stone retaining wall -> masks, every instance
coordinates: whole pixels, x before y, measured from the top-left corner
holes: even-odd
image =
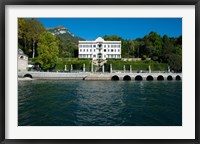
[[[148,80],[148,78],[152,76],[153,78],[153,80],[157,80],[158,76],[160,76],[164,78],[164,80],[168,80],[166,79],[170,76],[173,78],[171,79],[176,79],[177,76],[179,76],[181,80],[182,78],[182,73],[86,73],[82,72],[78,73],[71,73],[47,72],[34,72],[25,71],[21,72],[18,72],[18,76],[19,78],[26,77],[30,77],[34,79],[76,79],[93,80],[111,80],[113,76],[117,76],[119,79],[120,80],[124,80],[124,78],[125,76],[130,77],[131,80],[135,80],[136,76],[140,76],[144,79],[142,80]]]

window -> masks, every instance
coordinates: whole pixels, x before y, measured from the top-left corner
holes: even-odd
[[[94,59],[96,56],[97,55],[93,55]]]
[[[96,46],[97,45],[93,45],[94,49]]]
[[[80,52],[82,52],[82,49],[80,49]]]
[[[108,45],[108,47],[109,49],[110,45]]]
[[[95,48],[94,51],[95,53]]]
[[[88,48],[87,51],[88,53]]]
[[[92,52],[92,49],[90,49],[90,52]]]
[[[113,49],[111,49],[111,52],[113,52]]]
[[[104,48],[106,48],[106,45],[104,45]]]
[[[104,52],[106,52],[106,49],[104,49]]]
[[[85,49],[83,49],[83,52],[85,52]]]
[[[120,52],[120,49],[118,49],[118,52]]]

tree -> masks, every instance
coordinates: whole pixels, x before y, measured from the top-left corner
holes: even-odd
[[[56,65],[59,52],[58,47],[58,43],[55,36],[48,32],[43,32],[40,36],[38,42],[38,61],[40,64],[42,68],[42,69],[47,70],[54,68]]]
[[[21,49],[26,53],[28,53],[27,42],[27,23],[25,19],[23,18],[18,18],[18,44]]]
[[[37,19],[23,18],[19,18],[18,21],[18,44],[21,49],[30,57],[35,57],[38,39],[41,33],[45,31],[46,31],[44,27]]]
[[[182,47],[181,43],[182,43],[180,39],[178,39],[179,43],[180,44],[176,45],[176,41],[178,41],[174,38],[169,38],[168,36],[164,35],[163,38],[163,43],[162,58],[162,62],[167,63],[170,67],[170,68],[176,72],[181,72],[182,70]]]
[[[43,25],[36,19],[29,19],[31,20],[27,20],[27,24],[28,28],[27,33],[27,38],[30,42],[31,40],[32,46],[32,58],[34,58],[36,53],[36,44],[38,41],[38,39],[41,33],[45,31],[46,31]]]
[[[148,52],[148,54],[146,54],[154,60],[159,60],[160,54],[161,56],[162,46],[162,38],[155,32],[150,32],[149,34],[144,37],[145,45],[146,43],[146,48]]]
[[[57,35],[57,39],[59,44],[59,57],[62,58],[67,58],[76,57],[74,58],[78,57],[78,45],[73,42],[73,41],[66,38],[65,38],[58,36]]]

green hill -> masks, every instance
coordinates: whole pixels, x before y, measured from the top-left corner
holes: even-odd
[[[66,28],[63,26],[56,26],[58,27],[51,28],[47,28],[47,31],[51,32],[53,35],[56,35],[62,39],[70,40],[71,41],[75,43],[76,44],[78,44],[78,41],[83,40],[84,40],[84,39],[77,36],[76,36],[72,33]]]

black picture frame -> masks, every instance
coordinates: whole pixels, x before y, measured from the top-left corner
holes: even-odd
[[[200,144],[200,127],[199,123],[200,119],[200,110],[199,87],[199,83],[200,79],[199,76],[200,68],[199,64],[200,58],[199,56],[200,54],[200,0],[122,0],[124,1],[116,0],[115,1],[109,0],[69,0],[12,0],[0,0],[0,58],[0,80],[1,84],[0,91],[1,92],[0,99],[0,142],[3,143],[13,144],[34,143],[40,144],[67,143],[71,144],[80,143],[91,144],[95,143],[112,144],[118,143],[127,144],[133,143],[141,144],[150,143],[155,144],[159,143],[174,144]],[[19,139],[5,139],[5,96],[6,98],[5,91],[6,87],[5,86],[5,32],[5,9],[6,5],[195,5],[195,74],[195,131],[195,139],[119,139],[121,140],[113,139],[83,139],[65,139],[67,140],[61,139],[58,140],[54,139],[31,139],[27,140]]]

